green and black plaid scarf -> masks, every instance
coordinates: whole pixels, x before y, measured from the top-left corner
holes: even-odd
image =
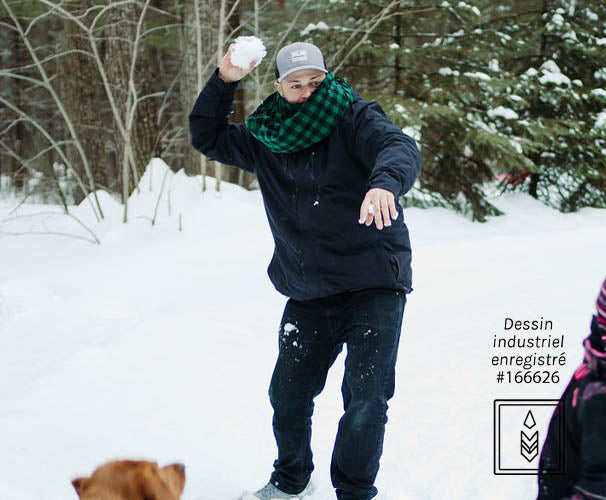
[[[320,141],[332,132],[338,121],[350,107],[354,99],[352,88],[344,79],[335,77],[333,73],[329,71],[323,81],[304,103],[292,104],[287,101],[276,91],[267,98],[261,104],[246,120],[246,124],[252,135],[271,149],[275,153],[288,153],[302,150]]]

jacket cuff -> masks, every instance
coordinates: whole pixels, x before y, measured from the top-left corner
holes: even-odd
[[[218,67],[210,77],[197,99],[193,109],[193,114],[209,117],[220,118],[227,116],[233,112],[233,101],[239,82],[224,82],[218,75]]]
[[[402,187],[399,182],[385,175],[374,180],[370,180],[367,184],[367,190],[375,188],[379,188],[388,190],[394,195],[394,199],[397,199],[399,195],[402,191]]]

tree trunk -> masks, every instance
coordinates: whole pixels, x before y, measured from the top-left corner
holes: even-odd
[[[235,124],[243,124],[246,118],[245,99],[245,94],[243,86],[239,86],[236,92],[234,100],[234,112],[229,118],[229,122]],[[223,176],[229,182],[246,187],[253,181],[254,175],[236,167],[225,167],[226,171]],[[227,32],[230,33],[240,24],[240,2],[227,22]],[[227,6],[227,11],[230,12],[236,0],[229,0]]]
[[[401,57],[402,44],[401,29],[401,16],[395,16],[394,20],[395,24],[394,29],[394,42],[400,47],[395,50],[394,67],[394,78],[393,76],[394,85],[393,94],[398,96],[398,92],[402,89],[401,72],[402,72]]]
[[[107,186],[108,182],[107,164],[105,160],[104,127],[100,111],[104,106],[103,95],[98,85],[99,77],[95,64],[90,57],[80,53],[72,53],[62,57],[62,66],[60,74],[62,99],[67,113],[71,118],[87,159],[91,168],[96,188]],[[78,50],[90,52],[89,42],[85,35],[76,24],[66,18],[63,23],[65,51]],[[86,178],[86,173],[80,155],[75,147],[71,146],[66,149],[67,156],[74,167],[82,178]],[[77,15],[95,4],[90,0],[69,0],[65,7]],[[75,192],[75,202],[79,203],[84,197],[84,193],[78,188]]]
[[[204,84],[216,68],[217,46],[220,6],[220,0],[187,0],[183,5],[182,17],[183,23],[182,49],[183,55],[183,69],[180,82],[181,100],[183,104],[183,125],[187,139],[184,145],[184,167],[187,175],[198,175],[202,173],[205,159],[191,145],[188,117],[192,109],[196,99]],[[209,174],[213,172],[205,172]]]
[[[129,116],[136,101],[136,110],[128,140],[134,156],[135,172],[129,171],[127,190],[129,194],[134,190],[150,159],[158,154],[160,147],[158,140],[157,105],[154,98],[142,98],[151,93],[154,77],[151,72],[149,60],[152,50],[144,48],[143,40],[139,41],[136,55],[134,51],[137,29],[137,24],[142,13],[141,6],[134,4],[117,5],[108,11],[105,32],[107,38],[104,62],[113,93],[124,129],[128,128]],[[114,128],[115,147],[118,166],[122,164],[127,144],[116,122]],[[134,56],[137,57],[134,73],[135,96],[129,94],[131,64]],[[124,172],[121,168],[121,185],[125,178]]]
[[[25,65],[27,59],[26,50],[17,32],[13,30],[7,30],[7,43],[4,49],[9,55],[7,67],[15,68]],[[12,185],[19,190],[23,189],[27,176],[27,171],[17,159],[9,155],[2,157],[0,173],[10,176]],[[7,138],[15,153],[21,158],[25,158],[28,153],[26,150],[27,133],[25,125],[22,121],[18,121],[9,132]],[[25,104],[22,89],[23,83],[15,79],[7,79],[9,84],[8,90],[14,104],[21,109],[25,109]],[[0,20],[9,24],[13,22],[7,17],[2,17]]]
[[[546,59],[547,43],[548,44],[545,23],[547,22],[546,15],[550,9],[549,0],[543,0],[542,10],[540,19],[540,23],[543,23],[540,39],[540,46],[539,50],[540,58],[537,65],[542,65]],[[530,175],[529,190],[528,192],[533,198],[538,199],[538,187],[541,180],[541,176],[539,172],[535,172]],[[536,165],[540,165],[542,161],[540,153],[534,152],[529,153],[530,158]],[[541,103],[538,95],[535,95],[532,105],[533,108],[542,107],[542,103]]]

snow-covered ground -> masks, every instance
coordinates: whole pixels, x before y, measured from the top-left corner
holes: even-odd
[[[0,500],[62,500],[76,497],[69,480],[90,473],[99,463],[116,458],[139,458],[186,463],[187,480],[183,500],[229,500],[266,482],[275,453],[267,390],[277,351],[277,331],[285,299],[274,290],[265,273],[273,248],[260,194],[224,184],[218,195],[210,178],[208,191],[201,193],[200,180],[169,172],[159,205],[156,225],[150,225],[166,166],[156,159],[141,182],[141,192],[131,196],[128,224],[123,224],[121,207],[108,196],[100,196],[106,218],[97,224],[87,202],[72,211],[101,239],[101,246],[88,242],[90,235],[75,219],[60,215],[56,206],[24,205],[11,214],[16,202],[0,201],[0,444]],[[390,406],[384,452],[377,484],[381,500],[522,500],[536,498],[536,476],[496,476],[493,472],[493,400],[513,398],[558,398],[582,356],[580,343],[586,332],[599,286],[606,273],[606,210],[585,209],[575,214],[560,214],[523,195],[507,195],[490,201],[508,214],[479,225],[444,209],[405,210],[414,249],[414,289],[406,308],[398,365],[396,394]],[[533,333],[565,336],[566,365],[559,368],[559,384],[498,384],[492,360],[494,335],[507,336],[503,329],[505,317],[522,320],[553,320],[553,331]],[[341,409],[340,390],[344,353],[331,371],[325,390],[317,399],[313,438],[316,490],[309,500],[334,499],[329,476],[329,459]],[[537,423],[542,434],[548,422],[545,417]]]

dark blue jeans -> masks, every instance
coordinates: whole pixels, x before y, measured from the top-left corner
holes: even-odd
[[[334,447],[331,465],[331,478],[339,500],[369,500],[378,493],[374,485],[382,450],[388,400],[394,395],[396,358],[406,297],[403,291],[388,289],[365,289],[307,301],[288,300],[282,318],[279,334],[279,354],[272,378],[269,393],[274,412],[273,429],[278,448],[278,455],[270,481],[281,490],[288,493],[300,493],[307,484],[313,471],[312,452],[310,447],[313,400],[323,390],[329,369],[342,349],[343,344],[347,344],[347,355],[342,390],[344,413],[340,421]]]

